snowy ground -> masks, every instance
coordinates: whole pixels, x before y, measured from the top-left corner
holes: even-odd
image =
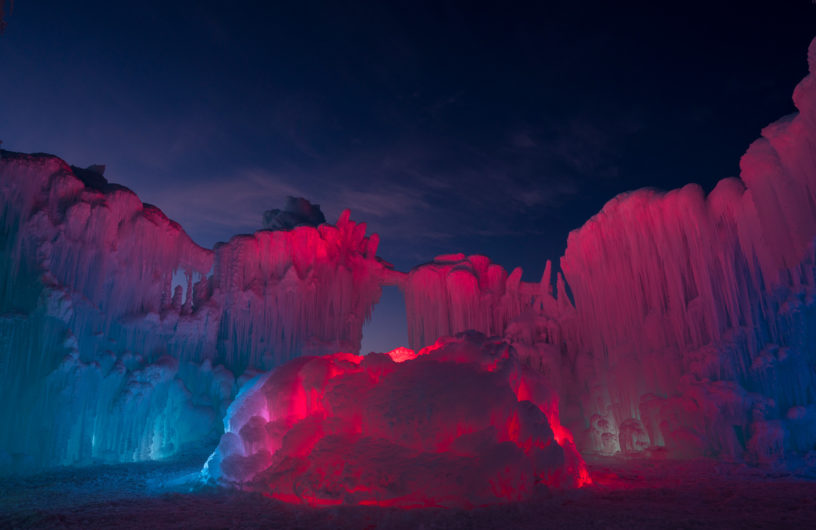
[[[469,511],[442,509],[406,510],[369,507],[313,508],[284,504],[256,494],[197,488],[191,490],[203,457],[190,456],[182,460],[74,469],[0,480],[0,528],[255,528],[547,528],[742,528],[809,528],[816,519],[816,468],[810,467],[811,473],[778,472],[708,461],[678,462],[595,458],[589,462],[596,484],[583,490],[543,494],[528,502],[482,508]]]

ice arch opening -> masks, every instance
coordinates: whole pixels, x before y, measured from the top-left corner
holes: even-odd
[[[372,308],[372,317],[363,326],[360,353],[364,355],[371,352],[383,352],[392,350],[396,347],[408,345],[407,321],[405,300],[401,290],[396,285],[387,285],[382,287],[382,292],[379,302]]]

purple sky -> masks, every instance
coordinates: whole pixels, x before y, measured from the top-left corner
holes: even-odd
[[[816,34],[816,7],[808,0],[751,3],[695,2],[551,2],[476,9],[472,3],[297,3],[300,7],[282,7],[273,2],[69,2],[18,0],[0,42],[0,139],[7,150],[55,153],[74,165],[106,164],[108,179],[126,185],[180,223],[203,246],[260,228],[263,210],[282,206],[287,195],[300,195],[320,204],[331,223],[345,207],[381,236],[380,255],[404,270],[446,252],[484,253],[507,268],[522,265],[527,280],[538,280],[547,258],[558,260],[569,230],[578,227],[615,194],[643,186],[670,188],[696,181],[709,190],[718,179],[737,174],[739,157],[765,124],[793,111],[791,89],[806,74],[806,46]],[[366,348],[379,349],[406,343],[399,293],[389,292],[366,332]]]

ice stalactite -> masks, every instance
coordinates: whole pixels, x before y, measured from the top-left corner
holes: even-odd
[[[695,184],[666,193],[643,190],[618,196],[582,227],[570,234],[562,266],[574,296],[580,331],[581,377],[589,390],[583,398],[586,418],[591,427],[594,449],[608,452],[633,446],[633,436],[678,453],[742,456],[747,449],[749,457],[761,459],[790,450],[813,449],[816,394],[816,350],[813,333],[816,320],[813,243],[816,228],[816,40],[809,54],[811,74],[798,85],[793,97],[799,112],[766,127],[741,160],[741,177],[722,180],[708,196]]]
[[[49,155],[24,155],[3,151],[0,161],[0,254],[0,382],[9,397],[0,404],[0,457],[8,469],[100,461],[131,461],[171,455],[186,443],[198,443],[218,433],[220,420],[243,375],[265,370],[303,353],[358,352],[362,324],[379,297],[381,280],[393,272],[376,257],[377,235],[365,237],[365,225],[352,222],[347,211],[335,226],[300,227],[290,231],[261,231],[253,236],[239,236],[211,251],[194,244],[180,226],[125,188],[107,182],[97,168],[79,169]]]
[[[222,302],[223,312],[218,336],[219,360],[240,370],[247,366],[268,369],[302,354],[323,354],[341,351],[358,354],[362,337],[362,327],[380,296],[384,275],[390,271],[376,256],[378,235],[365,236],[365,224],[352,222],[346,209],[335,226],[325,224],[316,228],[303,226],[287,231],[260,231],[250,236],[236,236],[227,244],[216,248],[215,271],[212,280],[213,298]]]
[[[559,274],[560,289],[557,300],[553,295],[551,283],[551,268],[548,263],[541,283],[521,282],[522,269],[518,268],[508,275],[504,268],[491,262],[487,257],[476,255],[453,254],[436,257],[433,262],[419,266],[410,271],[402,286],[405,293],[410,346],[416,349],[432,344],[437,338],[469,330],[475,330],[490,336],[502,336],[511,322],[526,314],[546,315],[553,318],[568,314],[573,308],[563,289],[563,282]],[[553,320],[553,331],[557,331],[560,326]],[[553,333],[552,343],[561,339]]]
[[[520,270],[509,275],[482,256],[447,255],[412,270],[404,282],[411,346],[431,344],[437,337],[471,329],[510,340],[521,355],[544,372],[561,396],[562,414],[578,436],[582,448],[608,453],[663,449],[676,456],[715,455],[763,460],[816,448],[816,331],[816,293],[814,243],[816,231],[816,43],[809,51],[810,74],[796,88],[793,98],[799,112],[767,127],[741,160],[741,177],[722,180],[708,196],[696,184],[666,193],[643,189],[616,197],[581,228],[571,233],[561,265],[574,296],[574,309],[565,293],[565,279],[558,275],[558,298],[552,297],[549,263],[541,285],[520,282]]]
[[[410,347],[420,348],[433,343],[440,337],[475,330],[488,336],[501,337],[513,347],[521,361],[541,373],[547,385],[561,397],[559,404],[564,423],[578,428],[577,435],[583,432],[583,413],[578,404],[584,388],[576,382],[576,355],[579,330],[575,310],[567,294],[563,276],[559,273],[553,283],[551,262],[547,262],[540,283],[521,282],[522,270],[518,268],[508,275],[504,269],[483,256],[468,256],[455,254],[437,257],[433,262],[413,268],[400,284],[405,293]]]
[[[212,428],[197,421],[190,394],[177,382],[178,359],[192,359],[201,364],[208,336],[199,329],[209,310],[197,311],[190,297],[176,306],[170,290],[173,274],[180,270],[189,276],[207,274],[212,266],[212,253],[194,244],[181,228],[153,207],[144,204],[129,190],[109,183],[100,175],[84,170],[74,170],[55,157],[43,155],[29,156],[3,152],[0,162],[0,193],[2,200],[0,295],[0,339],[2,362],[0,381],[6,396],[0,408],[4,428],[0,436],[0,454],[8,469],[99,460],[129,460],[165,453],[179,443],[203,438]],[[208,413],[216,417],[221,402],[231,396],[231,387],[225,394],[211,398],[218,405]],[[161,358],[173,359],[171,370]]]

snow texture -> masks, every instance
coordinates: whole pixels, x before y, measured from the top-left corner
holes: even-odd
[[[367,504],[407,506],[469,506],[526,499],[541,485],[568,487],[584,485],[589,478],[568,431],[559,424],[557,397],[536,372],[521,365],[513,349],[503,342],[488,341],[482,334],[469,333],[460,337],[443,339],[416,354],[404,347],[387,354],[372,353],[364,357],[341,354],[319,357],[301,357],[263,376],[243,390],[230,407],[225,420],[225,433],[205,468],[204,475],[214,482],[265,492],[278,499],[311,504]]]
[[[763,470],[739,464],[705,460],[685,461],[604,457],[593,456],[587,461],[594,483],[581,489],[546,490],[528,500],[468,509],[448,508],[403,509],[396,507],[350,505],[320,508],[283,502],[266,495],[223,488],[199,487],[196,482],[204,456],[183,454],[168,460],[77,468],[65,468],[22,477],[0,478],[0,528],[76,528],[80,529],[143,528],[230,528],[381,529],[385,530],[448,529],[471,530],[505,528],[538,530],[543,527],[572,529],[745,528],[802,529],[812,527],[816,512],[816,467],[811,462],[810,475],[779,470]]]

